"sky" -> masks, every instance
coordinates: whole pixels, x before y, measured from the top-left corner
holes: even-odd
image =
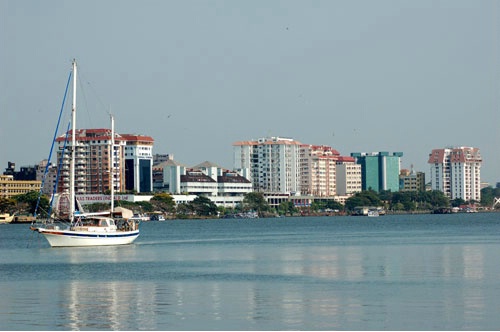
[[[483,160],[481,176],[483,182],[500,183],[500,130],[500,0],[495,0],[325,0],[182,1],[172,0],[145,1],[116,0],[56,1],[0,0],[0,170],[6,169],[8,160],[15,162],[17,167],[33,165],[48,157],[73,58],[78,62],[77,123],[78,128],[110,128],[109,113],[114,114],[117,133],[149,135],[155,140],[153,154],[173,154],[176,160],[188,166],[210,161],[229,169],[233,169],[233,142],[271,136],[290,137],[304,144],[329,145],[346,157],[352,152],[403,152],[402,167],[429,174],[428,156],[433,149],[457,146],[472,146],[480,149]],[[66,128],[68,118],[63,119],[61,134]]]

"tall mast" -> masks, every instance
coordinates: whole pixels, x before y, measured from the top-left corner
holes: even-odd
[[[111,181],[110,179],[111,187],[111,216],[114,210],[114,186],[115,166],[114,168],[115,160],[115,151],[114,146],[115,148],[115,144],[114,137],[115,139],[114,128],[114,118],[112,114],[110,114],[111,120],[111,165],[110,169],[111,173]]]
[[[74,221],[75,205],[75,169],[76,147],[76,92],[77,72],[77,68],[76,61],[74,58],[72,63],[73,75],[73,89],[72,112],[72,121],[71,119],[72,127],[71,131],[72,141],[71,147],[72,145],[70,168],[70,221],[72,222]]]

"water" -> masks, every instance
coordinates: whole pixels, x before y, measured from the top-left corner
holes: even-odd
[[[351,217],[289,218],[233,220],[182,220],[142,223],[140,238],[131,246],[84,248],[50,248],[44,238],[30,231],[27,225],[0,225],[0,330],[498,330],[500,326],[500,214],[457,214],[452,215],[427,215],[385,216],[377,218]]]

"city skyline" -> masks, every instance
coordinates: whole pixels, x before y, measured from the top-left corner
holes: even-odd
[[[290,137],[305,144],[328,145],[345,155],[358,151],[403,151],[402,168],[411,168],[429,174],[428,157],[433,149],[449,146],[470,146],[480,148],[483,162],[480,179],[493,185],[500,180],[497,169],[500,159],[497,146],[500,136],[497,129],[500,94],[499,1],[259,1],[255,2],[233,1],[154,1],[64,2],[0,1],[0,39],[5,50],[0,54],[1,76],[0,165],[12,161],[19,166],[32,165],[47,158],[72,59],[79,61],[80,82],[86,92],[78,96],[79,128],[108,128],[108,112],[115,114],[117,132],[145,134],[155,139],[154,154],[170,153],[183,163],[194,165],[205,159],[232,170],[232,142],[270,136]]]

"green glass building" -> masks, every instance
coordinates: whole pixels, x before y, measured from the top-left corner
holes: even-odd
[[[399,191],[400,160],[403,155],[402,151],[393,153],[385,152],[364,153],[356,152],[350,155],[356,159],[356,163],[361,165],[362,179],[362,190],[368,190],[370,189],[379,192],[386,190],[389,190],[395,192]]]

